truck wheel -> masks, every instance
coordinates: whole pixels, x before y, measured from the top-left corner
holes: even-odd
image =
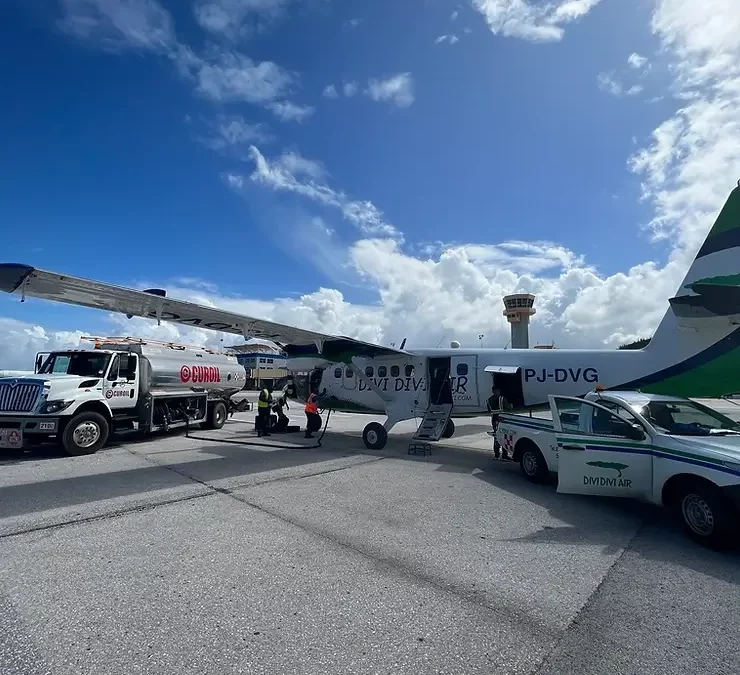
[[[534,483],[543,483],[548,476],[549,470],[546,462],[539,448],[533,442],[527,442],[523,444],[519,460],[521,471],[528,480]]]
[[[679,491],[676,505],[684,528],[689,537],[698,542],[711,548],[722,549],[726,548],[732,544],[733,525],[737,523],[737,513],[724,497],[716,486],[708,482],[698,480],[694,480],[682,486]]]
[[[85,411],[75,416],[65,425],[62,435],[62,446],[67,453],[73,456],[77,456],[93,454],[103,447],[107,441],[109,433],[109,424],[104,416],[94,411]]]
[[[204,426],[208,429],[221,429],[225,424],[228,414],[226,406],[223,402],[219,401],[212,405],[210,408],[207,420]]]
[[[375,422],[371,422],[363,429],[363,442],[368,449],[373,449],[375,450],[384,448],[387,442],[387,432],[382,424]]]
[[[455,425],[453,420],[449,419],[442,435],[443,438],[450,438],[454,435],[455,429]]]

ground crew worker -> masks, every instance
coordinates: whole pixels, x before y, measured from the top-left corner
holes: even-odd
[[[495,383],[492,388],[492,394],[487,401],[487,409],[491,414],[492,430],[496,433],[498,425],[498,412],[511,407],[503,396],[499,387]],[[498,460],[500,455],[504,461],[509,459],[507,450],[500,445],[494,434],[493,445],[494,457]]]
[[[279,397],[274,407],[277,413],[278,418],[276,426],[276,431],[285,433],[289,424],[289,419],[282,408],[289,409],[289,406],[285,395]]]
[[[321,427],[320,417],[318,411],[317,397],[315,393],[311,393],[306,404],[304,409],[307,419],[305,437],[308,438],[312,438],[312,431],[317,430]]]
[[[269,436],[270,418],[270,414],[272,403],[272,396],[268,388],[263,388],[259,394],[258,405],[258,413],[257,426],[258,436]]]

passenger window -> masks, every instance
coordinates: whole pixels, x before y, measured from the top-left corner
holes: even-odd
[[[412,365],[406,365],[405,368],[405,377],[412,377],[414,372],[414,366]]]
[[[371,366],[369,366],[365,368],[365,373],[366,377],[371,378],[373,377],[374,373],[374,368]]]
[[[466,376],[468,373],[468,365],[465,363],[461,363],[457,365],[456,371],[458,376]]]
[[[354,374],[351,368],[347,367],[345,370],[345,375],[347,379],[351,379],[352,378]]]
[[[341,378],[342,376],[342,369],[341,367],[337,367],[334,372],[335,378]]]
[[[400,369],[399,366],[395,365],[390,367],[390,371],[391,377],[398,377],[400,373]]]
[[[387,367],[385,366],[379,366],[378,369],[378,377],[386,377],[387,375]]]

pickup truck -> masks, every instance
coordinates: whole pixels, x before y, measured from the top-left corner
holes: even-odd
[[[637,391],[593,391],[583,397],[549,396],[550,419],[529,415],[501,413],[497,416],[492,434],[496,440],[520,466],[525,477],[534,482],[544,482],[557,473],[557,493],[628,497],[664,506],[680,517],[688,536],[715,549],[734,544],[740,522],[740,425],[728,417],[690,399],[647,394]]]

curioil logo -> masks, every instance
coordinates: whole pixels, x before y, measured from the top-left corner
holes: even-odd
[[[191,366],[183,365],[180,370],[180,377],[182,382],[195,384],[202,383],[221,383],[220,368],[211,366]]]

